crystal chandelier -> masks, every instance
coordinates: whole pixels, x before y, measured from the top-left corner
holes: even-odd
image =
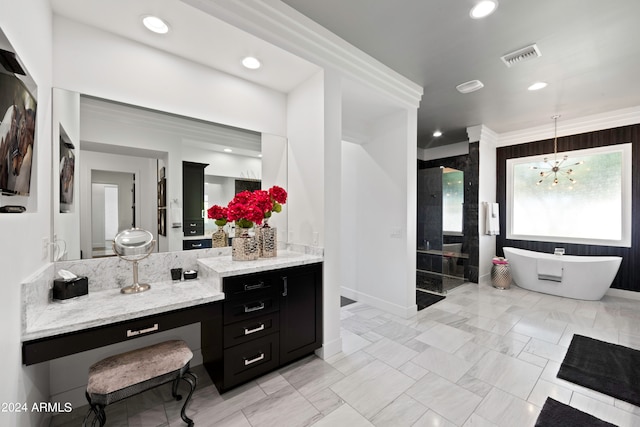
[[[573,185],[577,181],[571,177],[573,170],[571,167],[585,163],[581,161],[568,165],[565,164],[569,156],[564,155],[562,159],[558,161],[557,150],[557,119],[561,116],[555,115],[550,118],[554,119],[554,155],[553,162],[549,161],[548,157],[543,158],[545,165],[540,167],[532,166],[531,169],[542,171],[538,174],[540,178],[536,185],[539,185],[549,176],[553,175],[552,187],[559,183],[559,177],[565,176]]]

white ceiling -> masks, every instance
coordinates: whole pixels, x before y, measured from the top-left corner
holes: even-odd
[[[419,110],[418,125],[419,147],[435,146],[441,143],[431,136],[434,130],[441,129],[445,134],[441,141],[452,142],[466,140],[465,127],[482,124],[499,133],[547,124],[553,126],[552,115],[560,113],[562,120],[640,105],[640,24],[640,0],[501,0],[495,13],[482,20],[472,20],[469,16],[470,7],[479,0],[326,0],[320,1],[298,0],[282,0],[287,4],[424,88],[424,94]],[[542,53],[540,58],[508,68],[500,60],[500,56],[536,42]],[[474,79],[480,79],[485,86],[482,90],[466,95],[459,94],[455,88],[458,84]],[[539,92],[527,92],[528,85],[541,80],[550,85]]]
[[[605,2],[593,0],[501,0],[498,11],[484,20],[469,19],[469,10],[476,0],[404,0],[400,3],[392,0],[282,0],[291,6],[381,62],[423,87],[425,91],[418,113],[418,146],[427,147],[466,140],[466,127],[482,123],[499,133],[547,124],[553,126],[552,115],[561,114],[560,120],[640,105],[640,87],[635,80],[640,72],[640,29],[637,20],[640,15],[640,0],[614,0]],[[178,0],[50,0],[55,13],[209,66],[285,93],[317,71],[316,66],[235,28]],[[536,42],[542,53],[540,58],[508,68],[499,60],[501,55]],[[158,14],[170,21],[171,31],[165,35],[151,34],[142,27],[140,17],[146,14]],[[454,86],[472,79],[479,79],[486,85],[482,90],[466,95],[459,94]],[[263,59],[264,67],[256,72],[241,68],[240,59],[249,53]],[[537,92],[526,91],[527,85],[540,80],[550,83],[547,88]],[[435,129],[440,129],[446,134],[438,140],[430,136]]]
[[[54,13],[85,24],[153,47],[267,87],[286,93],[318,71],[318,67],[271,44],[267,43],[220,20],[177,0],[51,0]],[[150,33],[142,24],[141,18],[145,15],[156,15],[168,21],[171,30],[165,35]],[[256,56],[262,60],[264,66],[259,70],[248,70],[241,65],[241,60],[248,55]]]

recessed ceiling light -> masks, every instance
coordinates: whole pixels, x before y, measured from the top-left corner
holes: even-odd
[[[442,136],[442,132],[438,130],[433,133],[433,137],[438,137]]]
[[[229,153],[233,152],[231,151],[233,150],[229,148],[226,148],[222,151]]]
[[[142,20],[145,27],[151,31],[160,34],[166,34],[169,30],[169,26],[165,21],[158,17],[150,15],[146,15],[148,16],[144,16]]]
[[[249,57],[245,57],[242,61],[243,66],[249,69],[256,69],[260,68],[261,64],[261,63],[258,59],[254,57],[248,56]]]
[[[481,81],[477,80],[473,80],[461,84],[457,86],[456,87],[456,88],[459,92],[464,94],[476,91],[484,87],[484,85]]]
[[[498,2],[495,0],[483,0],[478,3],[471,9],[470,14],[471,18],[476,19],[480,19],[485,17],[493,13],[498,6]]]
[[[528,90],[531,91],[536,91],[545,88],[547,85],[547,83],[545,82],[536,82],[528,87]]]

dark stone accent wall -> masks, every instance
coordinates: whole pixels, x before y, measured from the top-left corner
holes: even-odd
[[[418,160],[418,176],[421,170],[443,166],[460,170],[464,172],[465,184],[465,200],[463,212],[464,217],[463,234],[463,252],[469,254],[469,259],[465,268],[465,277],[469,282],[478,283],[479,269],[479,237],[478,233],[479,209],[478,195],[479,173],[479,142],[469,144],[469,154],[434,160],[426,161]],[[425,220],[421,206],[421,199],[418,195],[418,248],[421,244],[420,237],[421,222]],[[420,193],[421,186],[419,182],[418,187]],[[440,233],[442,226],[440,223]]]
[[[559,152],[591,148],[632,142],[632,235],[631,248],[561,243],[567,254],[576,255],[622,256],[623,260],[617,275],[611,287],[620,289],[640,292],[640,271],[636,263],[640,262],[640,169],[636,166],[640,165],[640,124],[639,124],[562,137],[557,139]],[[506,206],[506,159],[553,153],[553,139],[545,140],[511,146],[497,148],[497,200],[502,206]],[[502,248],[506,246],[550,253],[561,244],[550,242],[538,242],[506,239],[506,232],[496,237],[496,254],[503,255]],[[500,226],[502,230],[506,230],[506,212],[503,208],[500,213]]]

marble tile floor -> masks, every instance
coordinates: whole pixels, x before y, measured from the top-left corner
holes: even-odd
[[[202,366],[194,367],[200,382],[188,411],[197,426],[235,427],[370,426],[409,426],[520,427],[533,426],[547,395],[619,426],[640,426],[640,408],[555,377],[573,335],[577,333],[640,349],[640,331],[637,327],[639,301],[607,296],[598,302],[579,301],[530,292],[514,286],[507,290],[497,290],[488,285],[465,284],[448,293],[447,298],[421,311],[411,319],[403,319],[361,303],[353,303],[341,308],[343,352],[325,360],[310,356],[222,395],[214,388]],[[107,407],[108,427],[184,426],[179,416],[181,404],[170,399],[170,387],[164,386]],[[87,410],[85,406],[54,417],[50,425],[56,427],[79,426]]]

